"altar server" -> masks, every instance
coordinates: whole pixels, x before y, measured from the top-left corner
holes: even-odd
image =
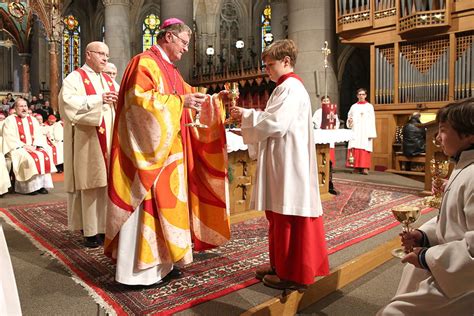
[[[416,230],[402,235],[402,242],[406,249],[413,249],[401,261],[406,263],[396,295],[389,304],[379,311],[378,315],[442,315],[471,316],[474,312],[474,97],[461,102],[449,104],[438,111],[437,120],[439,127],[437,139],[441,144],[444,153],[449,156],[455,161],[455,166],[445,188],[439,214]]]
[[[297,48],[292,40],[279,40],[267,47],[262,54],[266,71],[272,81],[276,82],[276,86],[263,112],[234,106],[231,110],[231,114],[234,119],[241,120],[241,131],[244,142],[250,146],[257,146],[257,164],[256,179],[250,209],[265,210],[269,225],[269,248],[270,266],[256,270],[256,277],[263,280],[265,285],[279,289],[305,290],[309,284],[314,283],[314,277],[328,274],[328,260],[322,216],[323,212],[319,192],[317,165],[315,148],[313,138],[312,110],[309,96],[301,80],[293,71],[297,55]]]
[[[352,129],[354,132],[354,139],[350,140],[348,144],[347,160],[346,165],[348,167],[354,168],[354,172],[358,172],[367,175],[371,165],[371,153],[373,150],[373,139],[377,137],[375,121],[375,115],[373,105],[366,101],[367,91],[361,88],[357,90],[357,94],[358,102],[352,105],[348,114],[347,127]]]

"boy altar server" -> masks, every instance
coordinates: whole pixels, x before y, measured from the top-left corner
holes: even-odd
[[[234,119],[241,120],[241,132],[245,143],[257,147],[257,164],[256,179],[251,208],[266,211],[266,216],[269,222],[269,244],[270,266],[256,271],[256,277],[263,280],[264,284],[272,288],[303,290],[313,283],[315,277],[328,274],[328,259],[322,217],[322,207],[319,192],[315,147],[313,137],[312,111],[309,96],[300,78],[292,72],[297,58],[297,48],[292,40],[280,40],[267,47],[262,55],[269,78],[277,84],[263,112],[237,107],[231,108],[231,114]]]

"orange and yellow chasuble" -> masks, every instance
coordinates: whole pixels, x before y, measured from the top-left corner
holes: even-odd
[[[192,262],[192,242],[195,250],[203,250],[222,245],[230,239],[230,227],[227,206],[227,158],[224,127],[221,116],[222,103],[215,97],[209,107],[204,107],[200,119],[211,128],[201,129],[183,126],[192,120],[192,111],[183,109],[183,95],[190,92],[192,88],[185,83],[175,66],[165,61],[155,46],[148,51],[133,58],[125,72],[121,85],[111,153],[109,187],[109,197],[105,249],[105,253],[114,259],[121,227],[138,207],[143,209],[143,214],[140,218],[136,268],[143,269],[164,263]]]

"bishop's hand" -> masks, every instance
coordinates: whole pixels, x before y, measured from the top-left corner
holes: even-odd
[[[193,109],[197,111],[200,111],[201,105],[202,104],[206,101],[207,95],[202,93],[192,93],[184,95],[184,107],[187,108]]]

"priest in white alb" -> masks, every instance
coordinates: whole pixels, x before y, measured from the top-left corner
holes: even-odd
[[[63,84],[59,97],[59,108],[64,124],[64,159],[65,189],[67,193],[68,224],[71,230],[81,230],[84,237],[84,246],[91,248],[95,248],[102,244],[105,233],[105,226],[107,202],[107,190],[108,166],[112,137],[112,132],[115,114],[114,104],[117,100],[118,92],[118,87],[108,75],[102,72],[108,60],[109,52],[107,45],[102,42],[92,42],[86,46],[86,64],[72,72],[64,79]]]
[[[24,194],[48,194],[47,189],[53,188],[51,173],[57,172],[51,157],[45,149],[46,144],[44,144],[40,126],[37,120],[28,114],[28,108],[26,100],[17,97],[14,105],[16,114],[8,116],[5,120],[3,128],[3,154],[12,161],[12,166],[15,177],[15,191]]]

